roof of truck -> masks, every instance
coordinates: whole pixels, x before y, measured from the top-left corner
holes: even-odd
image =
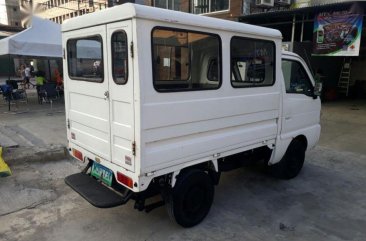
[[[181,12],[135,4],[129,3],[121,5],[67,20],[62,25],[62,30],[63,32],[100,25],[132,18],[140,18],[159,21],[190,25],[208,28],[224,30],[236,32],[242,32],[254,35],[264,36],[272,38],[282,38],[281,33],[277,30],[242,23],[215,18]]]

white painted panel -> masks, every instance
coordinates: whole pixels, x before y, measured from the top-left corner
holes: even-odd
[[[75,134],[75,139],[71,139],[72,142],[78,145],[103,158],[108,159],[109,157],[109,133],[98,130],[76,122],[72,122],[70,132]]]
[[[199,154],[208,155],[218,153],[227,147],[235,146],[241,143],[249,143],[253,144],[262,139],[270,139],[275,137],[277,132],[277,123],[275,119],[273,119],[240,126],[235,126],[207,132],[199,132],[195,134],[178,137],[161,141],[156,141],[146,144],[145,148],[147,160],[143,163],[145,168],[149,168],[149,166],[160,165],[165,162],[169,166],[168,162],[173,162],[178,159],[184,157],[195,156]]]
[[[127,46],[127,66],[128,75],[127,82],[123,84],[117,84],[114,80],[112,69],[112,49],[111,45],[108,46],[109,64],[108,77],[109,81],[110,115],[111,141],[112,151],[111,149],[112,162],[130,171],[135,172],[135,158],[132,150],[132,146],[135,139],[134,132],[134,93],[134,67],[133,62],[134,60],[131,56],[130,50],[130,45],[133,40],[132,35],[132,20],[127,20],[109,24],[107,26],[107,34],[108,42],[111,43],[113,34],[123,32],[126,34],[127,40],[126,42]]]
[[[131,141],[128,139],[124,139],[120,137],[116,136],[115,135],[113,141],[112,139],[113,145],[112,149],[113,155],[113,157],[112,162],[120,166],[127,167],[130,169],[134,169],[135,163],[133,159],[132,160],[132,155],[131,155],[127,153],[131,153]],[[130,158],[131,160],[131,165],[127,164],[126,162],[126,158]]]
[[[187,101],[172,102],[166,101],[158,103],[144,104],[143,109],[144,116],[142,129],[147,129],[165,126],[171,126],[179,124],[190,123],[200,121],[240,115],[248,113],[254,113],[279,109],[279,93],[269,93],[254,95],[250,95],[232,96],[224,98],[198,99],[190,99],[189,92],[187,92]]]
[[[82,93],[71,92],[69,96],[70,100],[70,110],[77,111],[77,112],[85,114],[94,118],[99,119],[103,121],[107,121],[109,118],[108,119],[109,112],[108,108],[101,108],[106,105],[105,104],[106,101],[102,98],[102,99],[95,96],[90,95],[86,95]]]
[[[67,61],[64,67],[64,76],[66,88],[65,90],[67,118],[69,119],[71,128],[68,132],[68,137],[69,141],[83,147],[89,151],[109,161],[110,161],[110,135],[109,112],[109,102],[105,97],[104,93],[108,90],[108,82],[105,74],[102,82],[92,82],[87,80],[71,79],[68,72]],[[63,34],[64,47],[67,48],[67,41],[70,39],[87,38],[91,36],[100,35],[102,42],[103,57],[106,58],[106,27],[102,25],[70,32]],[[103,63],[103,72],[106,73],[108,69],[108,64],[105,60]],[[75,134],[76,140],[72,139],[72,133]],[[68,52],[65,48],[66,59],[68,56]]]

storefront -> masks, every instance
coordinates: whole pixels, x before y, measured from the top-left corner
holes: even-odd
[[[324,100],[331,100],[347,97],[350,98],[366,98],[366,28],[364,22],[365,19],[366,1],[348,1],[345,2],[305,7],[258,13],[240,17],[239,21],[243,22],[277,29],[281,31],[283,35],[284,49],[295,52],[304,58],[306,62],[310,65],[314,74],[317,72],[321,74],[324,87]]]

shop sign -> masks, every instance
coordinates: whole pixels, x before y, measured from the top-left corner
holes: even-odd
[[[357,13],[351,13],[348,11],[337,11],[335,12],[323,12],[315,16],[313,36],[313,55],[328,56],[358,56],[359,54],[362,28],[363,14]]]

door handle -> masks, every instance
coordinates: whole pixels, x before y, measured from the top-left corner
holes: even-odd
[[[285,120],[291,120],[291,117],[285,117]]]
[[[104,94],[104,98],[105,100],[109,99],[109,91],[105,91]]]

